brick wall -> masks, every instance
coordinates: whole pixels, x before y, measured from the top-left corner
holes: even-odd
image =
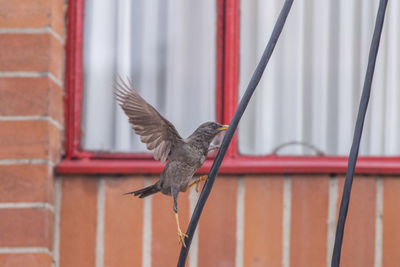
[[[54,229],[53,180],[53,168],[60,158],[63,123],[62,105],[63,89],[65,27],[64,0],[0,0],[0,266],[52,266]]]
[[[189,266],[316,266],[329,266],[336,226],[336,222],[344,180],[342,176],[314,175],[296,176],[219,176],[199,222],[198,235],[194,239],[189,256]],[[171,198],[160,194],[155,195],[151,198],[141,199],[123,196],[124,192],[140,188],[154,181],[153,177],[131,176],[118,177],[90,176],[64,176],[56,179],[60,184],[59,191],[63,193],[57,205],[61,207],[59,228],[60,266],[175,266],[179,251]],[[355,180],[345,232],[341,267],[396,266],[400,259],[400,235],[399,222],[400,181],[395,177],[357,176]],[[180,195],[179,204],[182,228],[187,229],[189,218],[199,195],[193,190]]]

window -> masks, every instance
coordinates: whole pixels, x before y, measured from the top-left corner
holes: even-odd
[[[171,121],[183,137],[190,135],[195,128],[203,122],[215,120],[216,64],[216,9],[215,0],[198,1],[130,0],[111,1],[107,0],[86,0],[85,6],[83,56],[83,100],[82,145],[85,150],[116,152],[147,152],[145,147],[131,129],[126,116],[113,98],[113,85],[116,75],[120,75],[122,79],[131,79],[137,91]]]
[[[66,158],[58,167],[59,172],[127,172],[156,173],[162,170],[162,164],[152,160],[132,133],[125,117],[112,99],[112,85],[115,73],[132,78],[137,90],[176,126],[183,136],[190,134],[202,121],[213,120],[228,124],[234,113],[239,97],[245,89],[275,22],[283,1],[249,1],[227,0],[187,1],[137,0],[101,1],[85,0],[85,7],[82,1],[69,1],[69,32],[67,74],[67,135]],[[366,63],[377,3],[353,2],[350,9],[344,7],[345,1],[297,1],[293,6],[284,30],[262,80],[239,126],[238,138],[234,138],[220,171],[225,173],[300,172],[345,172],[347,164],[346,158],[352,139],[354,120],[366,67]],[[369,156],[358,159],[358,171],[364,173],[400,173],[400,107],[396,102],[400,99],[398,71],[399,19],[395,11],[389,9],[374,79],[374,88],[360,154]],[[290,145],[275,151],[279,147],[293,141],[304,144],[299,146]],[[213,161],[207,160],[202,170],[207,171]],[[315,156],[315,147],[324,154]]]
[[[239,152],[248,155],[267,155],[284,144],[293,144],[278,150],[279,154],[304,155],[315,155],[316,151],[325,155],[335,155],[344,156],[349,154],[367,63],[369,50],[379,1],[300,1],[295,2],[270,62],[241,123],[239,134]],[[394,8],[389,8],[375,71],[372,93],[360,148],[360,155],[391,156],[400,155],[400,90],[399,70],[398,44],[398,15]],[[265,43],[274,25],[283,1],[257,1],[241,1],[240,76],[239,91],[243,92],[265,47]],[[306,146],[298,143],[312,145],[312,149]]]

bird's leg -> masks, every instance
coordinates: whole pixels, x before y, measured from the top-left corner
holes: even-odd
[[[189,185],[185,191],[185,192],[189,190],[193,185],[196,185],[196,192],[200,191],[199,190],[199,184],[201,181],[205,181],[206,180],[208,176],[206,175],[202,175],[204,176],[201,176],[195,181]]]
[[[173,192],[174,204],[174,209],[177,226],[177,228],[178,242],[183,244],[184,247],[186,247],[185,240],[188,236],[188,235],[182,232],[180,227],[178,214],[177,201],[178,193]]]
[[[186,247],[185,241],[184,239],[188,237],[188,235],[182,232],[180,228],[178,213],[176,211],[175,215],[177,226],[177,232],[178,238],[178,242],[183,244],[184,247]]]

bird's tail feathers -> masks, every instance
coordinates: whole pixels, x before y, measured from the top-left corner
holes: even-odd
[[[133,194],[131,195],[138,196],[139,198],[143,198],[158,192],[160,191],[160,189],[158,185],[158,183],[156,183],[152,185],[139,190],[126,193],[123,195]]]

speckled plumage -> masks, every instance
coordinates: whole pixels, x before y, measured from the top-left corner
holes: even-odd
[[[131,125],[135,133],[139,135],[142,142],[145,143],[149,150],[154,150],[154,158],[163,162],[168,159],[167,163],[158,181],[154,185],[135,191],[127,193],[142,198],[161,191],[164,194],[173,196],[174,200],[174,211],[178,213],[177,200],[179,192],[185,191],[194,180],[193,176],[198,169],[204,162],[209,151],[210,144],[216,135],[227,128],[227,127],[215,122],[206,122],[201,125],[187,138],[182,138],[172,124],[162,116],[134,90],[132,84],[128,84],[121,80],[116,85],[115,95],[118,102],[128,117]]]

